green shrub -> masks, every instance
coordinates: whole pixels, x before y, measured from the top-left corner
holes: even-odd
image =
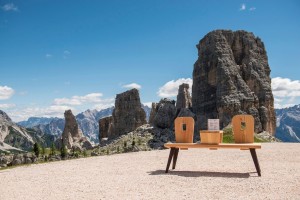
[[[87,157],[87,153],[86,149],[84,149],[83,154],[84,157]]]
[[[254,142],[256,143],[258,143],[269,142],[265,140],[257,137],[255,135],[254,138]]]
[[[140,138],[138,138],[138,145],[141,145],[142,143],[142,139]]]
[[[46,153],[46,149],[44,145],[43,144],[41,154],[44,156]]]
[[[54,156],[52,155],[55,155],[56,150],[54,142],[51,144],[50,155]]]
[[[234,139],[232,128],[224,128],[223,131],[223,143],[233,143],[235,142]]]
[[[67,156],[67,152],[68,153],[65,145],[62,144],[61,150],[60,154],[61,152],[61,157],[64,158],[68,157]]]

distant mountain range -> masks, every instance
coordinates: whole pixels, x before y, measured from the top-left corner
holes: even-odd
[[[109,108],[98,111],[96,110],[87,110],[83,112],[76,115],[76,119],[79,126],[83,132],[83,133],[90,141],[95,143],[99,143],[99,119],[108,116],[112,115],[114,107]],[[43,132],[43,133],[55,136],[59,136],[62,134],[65,124],[65,120],[61,118],[55,118],[35,117],[31,117],[27,120],[16,123],[27,128],[32,128],[33,130]],[[149,106],[142,105],[142,107],[145,111],[147,120],[148,121],[150,114],[151,108],[147,107]]]
[[[279,109],[275,109],[277,121],[276,122],[276,127],[277,125],[275,137],[285,142],[300,142],[300,105],[296,105],[294,106],[289,108]]]
[[[0,151],[14,151],[31,150],[33,144],[36,142],[48,147],[62,134],[65,123],[65,119],[58,118],[32,117],[25,121],[14,123],[6,113],[0,110]],[[289,108],[276,109],[277,123],[277,127],[275,137],[285,142],[300,142],[300,104]],[[99,111],[95,110],[87,110],[77,115],[76,119],[85,136],[89,138],[93,143],[98,143],[99,127],[98,122],[101,118],[112,115],[113,107]],[[144,111],[145,110],[148,122],[151,109],[147,106],[143,106]]]
[[[55,136],[46,134],[40,131],[30,128],[26,128],[14,123],[6,113],[0,110],[0,152],[3,151],[10,151],[19,152],[23,150],[29,151],[32,147],[35,142],[37,142],[43,145],[44,146],[48,146],[49,148],[50,144],[57,138]]]

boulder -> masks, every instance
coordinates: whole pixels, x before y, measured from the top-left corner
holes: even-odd
[[[158,104],[157,103],[156,109],[154,112],[156,113],[153,121],[153,125],[156,127],[161,128],[170,128],[172,129],[174,124],[174,120],[176,116],[176,111],[175,102],[176,101],[165,98],[163,100],[162,98]]]
[[[25,159],[25,164],[29,164],[33,162],[32,161],[29,157]]]
[[[14,154],[13,159],[12,158],[13,162],[15,160],[20,160],[21,163],[24,163],[24,158],[22,154]]]
[[[14,159],[12,162],[12,164],[13,166],[22,164],[22,161],[19,159]]]
[[[252,33],[244,31],[217,30],[209,33],[201,40],[197,46],[198,52],[198,59],[194,65],[193,76],[192,97],[193,111],[197,116],[197,129],[207,129],[207,119],[220,118],[220,129],[226,126],[230,123],[233,116],[239,114],[252,114],[255,120],[255,131],[258,132],[266,131],[274,135],[276,126],[276,119],[274,109],[274,100],[271,88],[270,68],[268,62],[267,54],[263,43],[260,38],[256,37]]]
[[[0,159],[0,165],[6,164],[5,165],[9,163],[9,161],[8,157],[5,156],[1,156]]]
[[[91,143],[91,142],[86,139],[87,140],[82,141],[81,144],[82,148],[84,148],[88,150],[94,149],[93,148],[93,147]]]

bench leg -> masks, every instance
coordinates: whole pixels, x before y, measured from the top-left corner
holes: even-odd
[[[170,148],[170,152],[167,165],[165,173],[168,173],[169,168],[174,154],[175,152],[175,148]]]
[[[256,151],[255,149],[250,149],[250,152],[254,163],[259,177],[260,175],[261,177],[261,172],[257,156]]]
[[[178,155],[179,151],[179,148],[175,148],[174,156],[173,160],[173,164],[172,169],[175,169]]]

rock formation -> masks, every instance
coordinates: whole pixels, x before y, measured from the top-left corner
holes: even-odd
[[[91,149],[92,147],[91,143],[88,141],[86,137],[84,137],[82,132],[77,123],[76,119],[71,110],[66,110],[64,114],[65,120],[65,125],[64,130],[62,134],[62,141],[65,146],[69,149],[76,147],[77,150],[82,150],[81,147],[88,149]]]
[[[196,115],[188,108],[181,108],[179,113],[178,113],[177,117],[190,117],[194,118],[195,121],[196,119]]]
[[[243,31],[216,30],[209,33],[201,40],[197,46],[198,52],[198,60],[194,63],[192,97],[193,111],[197,116],[197,129],[207,129],[207,119],[212,118],[219,118],[221,127],[222,128],[229,124],[233,116],[237,114],[251,114],[255,119],[255,131],[258,132],[266,131],[272,134],[275,134],[276,123],[273,94],[271,89],[270,68],[268,64],[267,54],[263,43],[260,38],[256,37],[251,33]]]
[[[117,94],[115,102],[115,107],[112,114],[112,118],[100,120],[103,125],[104,134],[101,136],[100,141],[105,136],[109,138],[109,139],[114,138],[132,131],[138,127],[142,125],[147,123],[145,111],[143,109],[140,100],[139,91],[136,89],[132,89],[120,94]],[[101,134],[101,129],[100,132],[100,136]],[[107,135],[106,133],[107,130]]]
[[[152,125],[154,124],[154,120],[157,110],[156,111],[157,107],[157,103],[152,102],[152,104],[149,120],[149,124]]]
[[[109,136],[110,131],[111,133],[112,127],[112,123],[113,119],[112,116],[108,116],[110,117],[105,117],[100,119],[99,122],[99,137],[101,142],[101,138],[108,138]]]
[[[180,112],[180,109],[185,108],[191,108],[192,106],[192,99],[189,90],[189,84],[184,83],[180,85],[178,91],[176,106],[177,112]]]
[[[176,111],[175,102],[176,101],[165,98],[163,100],[162,98],[158,104],[152,104],[152,109],[151,113],[153,113],[153,126],[160,128],[169,128],[173,129],[174,121],[174,120],[176,116]]]

